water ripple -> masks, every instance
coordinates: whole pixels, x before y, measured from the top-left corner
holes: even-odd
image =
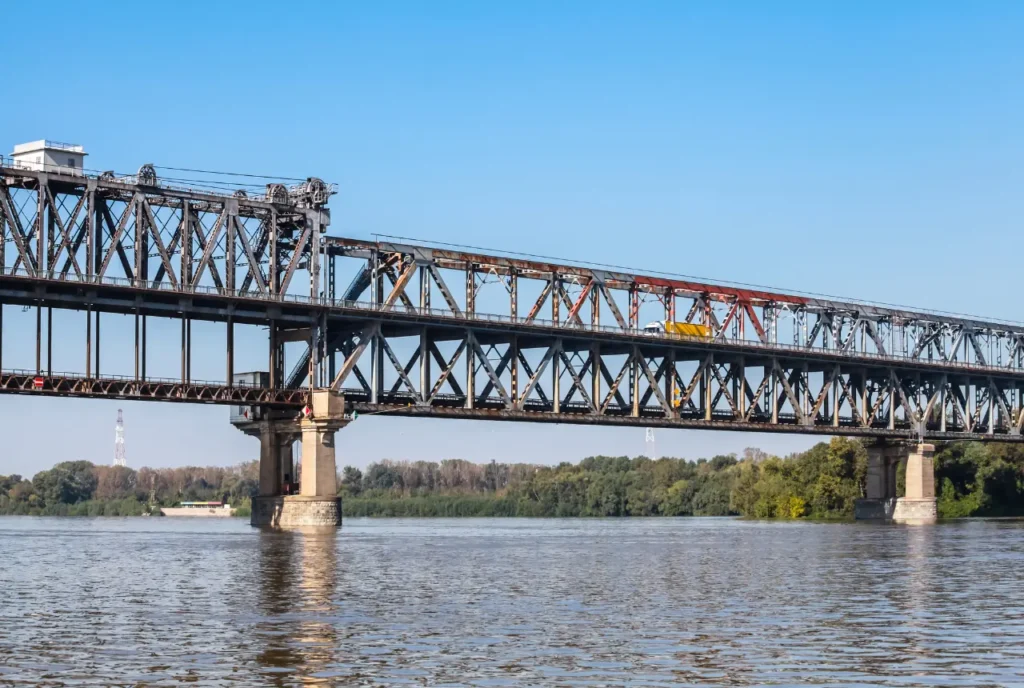
[[[915,528],[847,524],[763,523],[716,519],[546,520],[349,520],[337,536],[260,532],[231,520],[0,518],[0,685],[204,686],[296,685],[573,686],[786,685],[1011,685],[1024,683],[1024,521],[970,521]]]

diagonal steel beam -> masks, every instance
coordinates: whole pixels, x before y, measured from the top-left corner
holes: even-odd
[[[599,409],[599,413],[603,415],[607,410],[613,398],[617,401],[619,407],[624,409],[629,406],[619,390],[621,383],[631,366],[631,361],[628,356],[618,375],[613,379],[606,365],[602,359],[599,363],[600,372],[609,386],[608,392]]]
[[[633,351],[634,359],[642,369],[651,389],[653,389],[656,396],[660,404],[667,415],[671,415],[672,411],[671,406],[666,400],[659,384],[659,379],[651,371],[645,359],[641,354],[638,347],[634,344]]]
[[[111,249],[115,250],[125,274],[130,280],[134,280],[135,274],[133,265],[127,254],[122,241],[119,240],[116,242],[111,241]],[[114,220],[108,204],[103,201],[100,206],[100,211],[102,216],[110,238],[112,240],[116,232],[116,224]],[[100,236],[102,232],[98,227],[97,236],[98,247],[102,244]],[[105,275],[102,271],[97,271],[97,275],[101,277]],[[125,213],[130,213],[130,206],[125,208]],[[125,219],[123,215],[121,219]]]
[[[0,207],[7,219],[7,223],[11,229],[11,235],[19,254],[18,259],[13,266],[16,271],[19,262],[24,262],[28,270],[33,274],[37,273],[38,267],[31,247],[31,243],[23,228],[20,216],[13,202],[5,185],[0,185]]]
[[[382,271],[391,283],[393,289],[398,286],[399,277],[395,272],[392,265],[383,265]],[[399,298],[407,309],[414,312],[418,310],[412,300],[408,295],[405,286],[398,293]]]
[[[739,310],[739,302],[737,301],[732,303],[727,313],[725,318],[717,329],[716,338],[725,338],[727,328],[736,316]]]
[[[600,292],[605,296],[605,301],[617,323],[621,329],[626,330],[628,329],[628,325],[619,308],[610,290],[603,282],[600,286]]]
[[[755,391],[751,391],[749,386],[745,386],[748,396],[748,406],[744,416],[744,420],[749,422],[755,412],[763,414],[760,405],[760,400],[767,389],[770,382],[771,374],[770,370],[766,370],[761,382]]]
[[[166,249],[170,255],[174,255],[178,247],[178,244],[181,238],[182,224],[179,222]],[[158,267],[153,280],[154,283],[159,283],[162,281],[166,268],[162,262]]]
[[[242,246],[248,262],[249,268],[244,278],[241,292],[246,292],[251,281],[255,281],[258,289],[262,293],[268,293],[267,285],[259,259],[253,249],[249,240],[244,223],[239,222],[238,216],[235,216],[236,236],[239,240]]]
[[[431,354],[442,370],[449,370],[440,377],[439,381],[431,395],[436,395],[440,388],[440,383],[447,381],[454,393],[459,396],[465,396],[465,394],[455,377],[450,375],[449,364],[454,368],[455,363],[464,350],[466,346],[465,340],[461,340],[451,361],[446,360],[438,348],[435,342],[431,341],[429,347]]]
[[[1003,391],[998,389],[993,379],[989,377],[989,394],[990,400],[995,399],[1003,418],[1012,423],[1012,416],[1010,413]],[[995,424],[993,418],[993,427]]]
[[[64,250],[68,248],[68,257],[74,268],[77,276],[81,277],[82,273],[75,254],[71,252],[72,241],[67,226],[73,227],[78,215],[85,204],[86,194],[79,196],[76,204],[68,219],[66,225],[60,215],[55,199],[48,184],[45,188],[51,215],[62,239],[52,253],[48,266],[48,275],[52,280],[55,270],[55,266]]]
[[[768,343],[767,336],[762,324],[756,314],[753,307],[749,301],[743,301],[743,307],[750,322],[754,328],[760,342],[764,343]]]
[[[823,377],[823,381],[822,386],[808,415],[812,419],[816,418],[823,405],[825,400],[835,381],[837,371],[835,367],[831,367],[827,373]],[[838,414],[838,408],[833,411]]]
[[[447,380],[456,395],[464,396],[464,392],[451,375],[461,355],[466,348],[467,343],[464,338],[458,345],[450,361],[445,361],[440,352],[431,341],[431,352],[443,369],[432,389],[427,400],[428,404],[434,402],[433,401]]]
[[[119,253],[126,273],[130,279],[134,279],[134,271],[127,259],[122,244],[122,238],[129,218],[135,209],[137,198],[133,197],[131,201],[127,203],[124,211],[116,227],[112,229],[111,238],[111,243],[101,264],[98,275],[105,276],[115,250]],[[108,208],[105,203],[103,207],[108,223],[108,227],[112,227],[112,217]]]
[[[291,258],[281,279],[280,294],[286,294],[291,281],[296,271],[312,232],[311,224],[307,221],[304,225],[301,233],[292,252]]]
[[[516,406],[518,410],[523,410],[526,401],[533,389],[537,388],[539,393],[541,391],[537,384],[541,375],[542,375],[556,352],[557,343],[553,343],[547,350],[540,362],[535,372],[530,373],[528,364],[520,350],[520,362],[524,365],[524,369],[530,376],[519,401],[517,402]]]
[[[704,376],[705,370],[708,365],[713,365],[709,362],[709,358],[705,358],[700,361],[695,372],[690,381],[680,395],[680,408],[683,404],[687,404],[696,411],[698,407],[692,402],[692,396]]]
[[[264,219],[260,221],[260,225],[258,231],[258,238],[254,252],[254,256],[262,272],[262,263],[270,242],[271,234],[268,221]],[[253,274],[249,271],[244,278],[239,289],[239,293],[247,293],[253,280]],[[266,292],[269,293],[273,286],[270,282],[270,277],[261,272],[265,280]]]
[[[381,346],[387,357],[398,374],[400,382],[404,383],[407,388],[415,397],[419,398],[419,392],[408,376],[407,372],[393,351],[388,342],[386,337],[382,335],[378,331],[376,335]],[[411,362],[415,362],[418,357],[419,350],[417,349]],[[396,388],[398,384],[396,381]]]
[[[178,286],[178,282],[175,276],[171,261],[160,234],[160,229],[157,225],[155,217],[149,204],[145,199],[145,197],[140,195],[138,202],[141,206],[145,215],[145,221],[148,222],[150,231],[149,234],[155,244],[163,266],[167,273],[167,277],[173,289],[177,290]]]
[[[417,264],[411,261],[405,268],[395,283],[391,291],[384,301],[380,306],[381,310],[391,310],[398,299],[405,294],[405,290],[417,269]]]
[[[498,391],[499,395],[507,407],[512,407],[512,401],[487,357],[482,350],[475,336],[472,331],[467,330],[466,335],[466,339],[471,349],[471,355],[475,354],[478,360],[482,365],[488,377]]]
[[[886,346],[878,331],[877,323],[872,320],[865,321],[865,326],[869,335],[875,344],[878,353],[882,355],[886,355],[888,354]],[[890,328],[893,326],[890,322]]]
[[[434,281],[437,285],[450,310],[454,315],[459,316],[462,312],[457,303],[452,293],[445,282],[440,272],[434,263],[427,263],[426,267]]]
[[[865,425],[865,419],[862,418],[851,389],[852,383],[852,377],[848,383],[841,374],[837,377],[837,381],[840,387],[839,403],[840,408],[844,397],[850,405],[851,411],[851,417],[855,423]]]
[[[533,322],[543,306],[548,296],[552,291],[552,285],[550,281],[545,283],[540,294],[534,304],[531,308],[525,320],[528,323]]]
[[[806,417],[799,401],[792,387],[791,381],[780,366],[777,360],[773,360],[772,364],[774,373],[778,382],[782,385],[784,397],[789,401],[799,424],[803,425],[806,424]],[[797,375],[800,371],[794,371],[793,375]]]
[[[593,400],[583,384],[582,379],[590,366],[590,360],[588,359],[578,374],[570,359],[563,350],[559,352],[562,361],[573,382],[573,386],[562,403],[568,403],[575,390],[578,389],[585,402],[590,408],[591,412],[596,412],[597,410]]]
[[[654,378],[660,388],[662,379],[666,373],[668,361],[667,357],[664,357],[654,373]],[[641,397],[639,404],[641,408],[645,407],[652,396],[654,396],[654,391],[650,386]]]
[[[570,309],[567,318],[568,322],[574,320],[582,326],[583,324],[579,314],[582,307],[593,290],[594,282],[591,278],[584,286],[575,303],[570,303]],[[564,288],[562,293],[565,293]]]
[[[734,417],[739,417],[740,414],[733,396],[728,390],[729,383],[732,381],[737,370],[735,366],[730,365],[724,378],[722,377],[719,364],[715,363],[711,367],[712,374],[718,383],[719,387],[718,391],[712,402],[712,410],[716,407],[719,400],[724,397]]]
[[[224,285],[217,271],[212,259],[214,249],[221,231],[227,218],[226,211],[219,214],[208,236],[204,233],[203,224],[197,219],[194,226],[196,239],[203,252],[199,262],[195,267],[191,286],[198,286],[205,268],[209,267],[216,286],[223,290]]]
[[[967,338],[975,352],[977,361],[980,365],[987,365],[986,356],[977,340],[976,332],[970,332],[966,334]]]
[[[496,374],[500,377],[511,362],[515,349],[513,346],[509,346],[499,360],[498,366],[495,369]],[[494,389],[494,385],[492,381],[488,380],[479,396],[480,399],[486,399]]]
[[[380,333],[380,321],[374,321],[365,326],[359,333],[359,342],[347,357],[337,374],[331,385],[331,389],[335,390],[339,390],[372,340]]]

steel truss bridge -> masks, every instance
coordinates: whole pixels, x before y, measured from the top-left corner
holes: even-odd
[[[6,370],[0,336],[0,392],[299,408],[313,387],[341,390],[350,409],[430,417],[770,431],[850,435],[1019,441],[1024,419],[1024,325],[772,292],[537,259],[391,240],[365,241],[327,235],[332,187],[314,178],[292,187],[272,183],[260,194],[215,192],[170,186],[149,165],[126,177],[22,169],[0,160],[0,302],[36,309],[35,370]],[[135,316],[134,374],[112,375],[101,372],[100,314]],[[180,376],[170,380],[147,376],[147,322],[155,317],[181,322]],[[191,321],[224,324],[224,382],[193,381]],[[79,372],[52,371],[52,312],[61,308],[86,312]],[[262,326],[268,373],[264,384],[234,382],[235,328],[237,324]],[[688,337],[643,331],[650,320],[698,323],[708,328],[709,337]]]

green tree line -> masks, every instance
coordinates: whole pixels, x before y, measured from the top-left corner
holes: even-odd
[[[345,516],[713,516],[736,515],[754,518],[852,518],[855,501],[864,495],[867,455],[861,442],[840,437],[798,453],[779,458],[751,448],[741,456],[721,455],[706,459],[590,457],[579,462],[547,466],[525,463],[477,463],[461,460],[434,462],[379,461],[362,471],[348,465],[339,476]],[[0,476],[0,514],[73,515],[139,515],[184,501],[225,501],[240,507],[242,516],[258,489],[258,465],[254,461],[231,467],[156,469],[97,466],[85,461],[63,462],[28,479],[17,475]],[[957,442],[938,445],[935,460],[939,516],[946,517],[1024,515],[1024,446]],[[902,470],[897,480],[902,495]]]
[[[853,515],[855,501],[864,496],[867,454],[860,441],[837,438],[786,457],[771,456],[757,449],[746,449],[742,456],[722,455],[707,459],[589,457],[576,464],[564,463],[554,467],[529,464],[477,464],[466,461],[418,462],[384,461],[370,464],[365,471],[349,466],[340,475],[346,516],[712,516],[737,515],[753,518],[795,518],[850,519]],[[938,510],[941,517],[1024,515],[1024,449],[1016,445],[956,442],[938,445],[935,457]],[[902,466],[898,482],[902,494]]]
[[[164,469],[119,467],[95,465],[87,461],[67,461],[38,473],[30,480],[18,475],[0,476],[0,514],[110,516],[129,516],[158,513],[160,507],[175,505],[183,501],[224,501],[241,508],[243,516],[252,496],[258,493],[258,463],[250,462],[227,468],[217,467],[185,467]]]

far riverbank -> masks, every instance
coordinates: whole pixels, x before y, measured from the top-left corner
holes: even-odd
[[[457,459],[434,462],[378,461],[361,470],[347,465],[337,477],[345,517],[375,516],[414,517],[516,517],[737,516],[760,519],[852,519],[855,501],[865,494],[867,454],[860,441],[836,438],[800,453],[778,458],[751,447],[738,456],[730,454],[698,459],[597,456],[555,466],[521,463],[478,463]],[[258,493],[258,464],[252,461],[231,467],[157,469],[99,466],[83,461],[63,462],[28,479],[18,475],[0,476],[0,514],[75,516],[141,516],[186,502],[227,502],[237,507],[235,517],[248,517],[251,498]],[[934,457],[939,517],[1024,516],[1024,446],[958,442],[939,444]],[[897,475],[897,495],[902,495],[903,472]]]

